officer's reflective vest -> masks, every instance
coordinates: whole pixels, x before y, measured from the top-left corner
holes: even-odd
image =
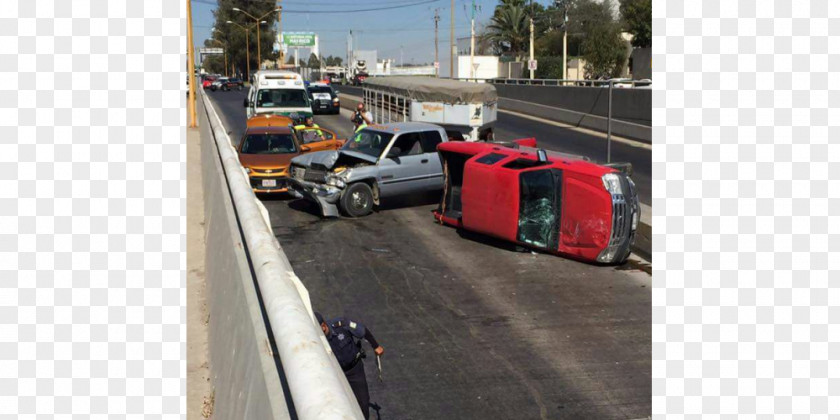
[[[294,126],[294,129],[298,131],[306,129],[319,128],[320,128],[318,124],[314,124],[311,126],[306,126],[305,124],[301,124],[301,125]],[[318,133],[322,135],[322,134],[321,130],[317,130]]]

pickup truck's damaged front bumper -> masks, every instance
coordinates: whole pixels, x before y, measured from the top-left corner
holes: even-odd
[[[343,189],[333,186],[290,178],[288,182],[291,189],[291,192],[294,196],[312,201],[318,204],[323,217],[339,217],[339,213],[337,203],[339,202]]]

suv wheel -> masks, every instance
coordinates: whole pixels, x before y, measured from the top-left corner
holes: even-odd
[[[373,209],[373,196],[371,188],[365,182],[358,182],[348,186],[343,192],[340,199],[340,208],[348,217],[360,217],[365,216],[371,213]]]

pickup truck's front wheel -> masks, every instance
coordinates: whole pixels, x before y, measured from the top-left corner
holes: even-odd
[[[365,216],[371,213],[373,208],[373,196],[371,188],[363,182],[358,182],[348,186],[343,192],[340,199],[340,206],[342,211],[349,217],[360,217]]]

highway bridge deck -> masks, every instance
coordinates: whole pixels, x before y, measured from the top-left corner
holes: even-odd
[[[651,413],[651,277],[633,264],[617,267],[594,266],[554,256],[518,251],[510,245],[436,224],[431,215],[434,199],[397,203],[362,219],[323,220],[305,201],[276,196],[263,197],[275,233],[296,272],[310,292],[313,306],[327,315],[347,315],[367,324],[387,351],[383,359],[384,383],[377,382],[371,349],[366,364],[372,401],[379,405],[381,419],[469,418],[640,418]],[[243,92],[208,92],[234,140],[239,138],[244,128]],[[316,116],[318,124],[347,136],[352,126],[345,116]],[[498,135],[533,136],[533,122],[526,127],[510,123],[502,115]],[[543,132],[559,133],[555,126],[536,127],[539,141]]]

